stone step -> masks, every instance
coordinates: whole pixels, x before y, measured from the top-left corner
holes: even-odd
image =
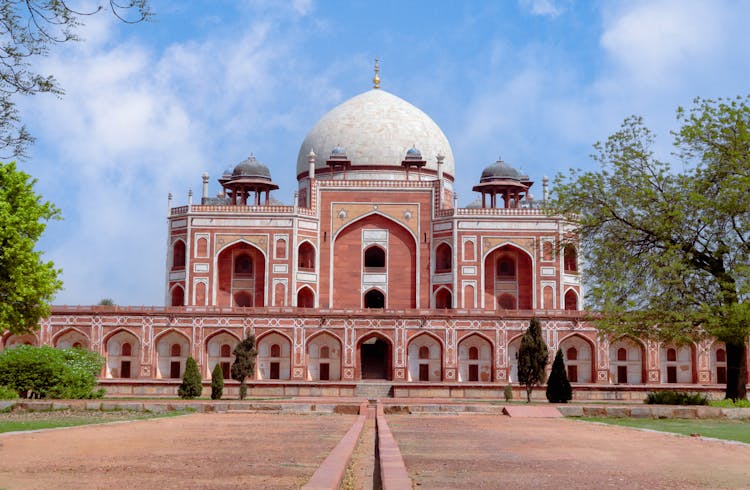
[[[361,383],[356,386],[355,391],[355,396],[365,398],[372,400],[383,398],[393,398],[393,385],[389,383]]]

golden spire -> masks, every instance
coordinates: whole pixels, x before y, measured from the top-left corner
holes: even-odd
[[[375,74],[373,80],[373,84],[374,82],[373,88],[378,89],[380,88],[379,66],[379,61],[377,57],[375,60],[375,64],[374,68]]]

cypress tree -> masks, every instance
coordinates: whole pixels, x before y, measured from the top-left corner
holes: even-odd
[[[257,352],[254,335],[250,335],[239,343],[235,348],[233,352],[235,359],[231,367],[231,378],[240,382],[240,399],[245,399],[247,391],[246,378],[254,373]]]
[[[572,399],[572,389],[568,379],[561,349],[558,349],[553,363],[546,391],[546,397],[550,403],[566,403]]]
[[[217,363],[215,367],[212,372],[211,383],[211,400],[218,400],[222,398],[224,386],[223,371],[220,363]]]
[[[184,372],[182,383],[178,389],[178,395],[184,399],[191,399],[200,396],[202,391],[202,379],[196,362],[194,358],[188,356],[186,363],[185,374]]]
[[[542,336],[541,326],[537,318],[531,318],[529,326],[522,338],[520,347],[517,355],[518,367],[518,374],[519,382],[525,386],[527,395],[527,403],[530,402],[531,395],[534,385],[540,384],[545,381],[545,369],[548,362],[549,353],[548,348]]]

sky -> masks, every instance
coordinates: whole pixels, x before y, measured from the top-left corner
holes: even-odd
[[[212,197],[221,189],[215,179],[252,153],[269,167],[279,189],[272,196],[290,205],[295,188],[296,156],[307,133],[328,110],[372,87],[373,59],[380,58],[381,87],[422,109],[443,129],[455,154],[459,207],[477,198],[471,190],[482,170],[500,157],[536,181],[531,193],[540,198],[542,176],[565,175],[571,168],[594,169],[591,146],[616,131],[627,116],[640,115],[657,136],[656,154],[669,160],[677,106],[689,107],[695,97],[714,98],[749,94],[750,73],[750,1],[575,1],[571,0],[417,1],[216,0],[212,1],[153,0],[154,20],[134,25],[121,24],[107,12],[86,19],[80,32],[83,42],[55,46],[33,68],[54,75],[65,90],[65,96],[39,95],[19,100],[23,120],[37,140],[20,167],[37,179],[36,190],[61,209],[64,220],[50,223],[37,247],[62,270],[63,287],[53,304],[86,305],[109,297],[118,305],[164,305],[165,291],[167,194],[174,193],[174,206],[186,204],[190,187],[199,200],[202,172],[210,174]]]

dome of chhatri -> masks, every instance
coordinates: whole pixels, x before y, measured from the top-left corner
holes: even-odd
[[[427,162],[425,168],[437,171],[437,154],[444,154],[443,172],[452,178],[455,174],[453,153],[446,136],[433,120],[421,110],[400,98],[380,89],[372,89],[346,101],[325,114],[310,131],[300,147],[297,163],[297,175],[306,175],[309,167],[308,155],[312,148],[317,153],[315,164],[316,169],[326,168],[326,160],[330,150],[339,147],[345,148],[353,170],[358,166],[394,167],[401,171],[401,164],[407,151],[416,145]]]
[[[239,163],[232,171],[231,176],[234,179],[242,177],[271,180],[270,172],[267,166],[259,161],[251,154],[247,159]]]
[[[480,178],[480,182],[487,182],[495,180],[507,180],[524,181],[529,179],[527,175],[522,175],[519,171],[506,163],[501,159],[498,160],[484,169]]]

